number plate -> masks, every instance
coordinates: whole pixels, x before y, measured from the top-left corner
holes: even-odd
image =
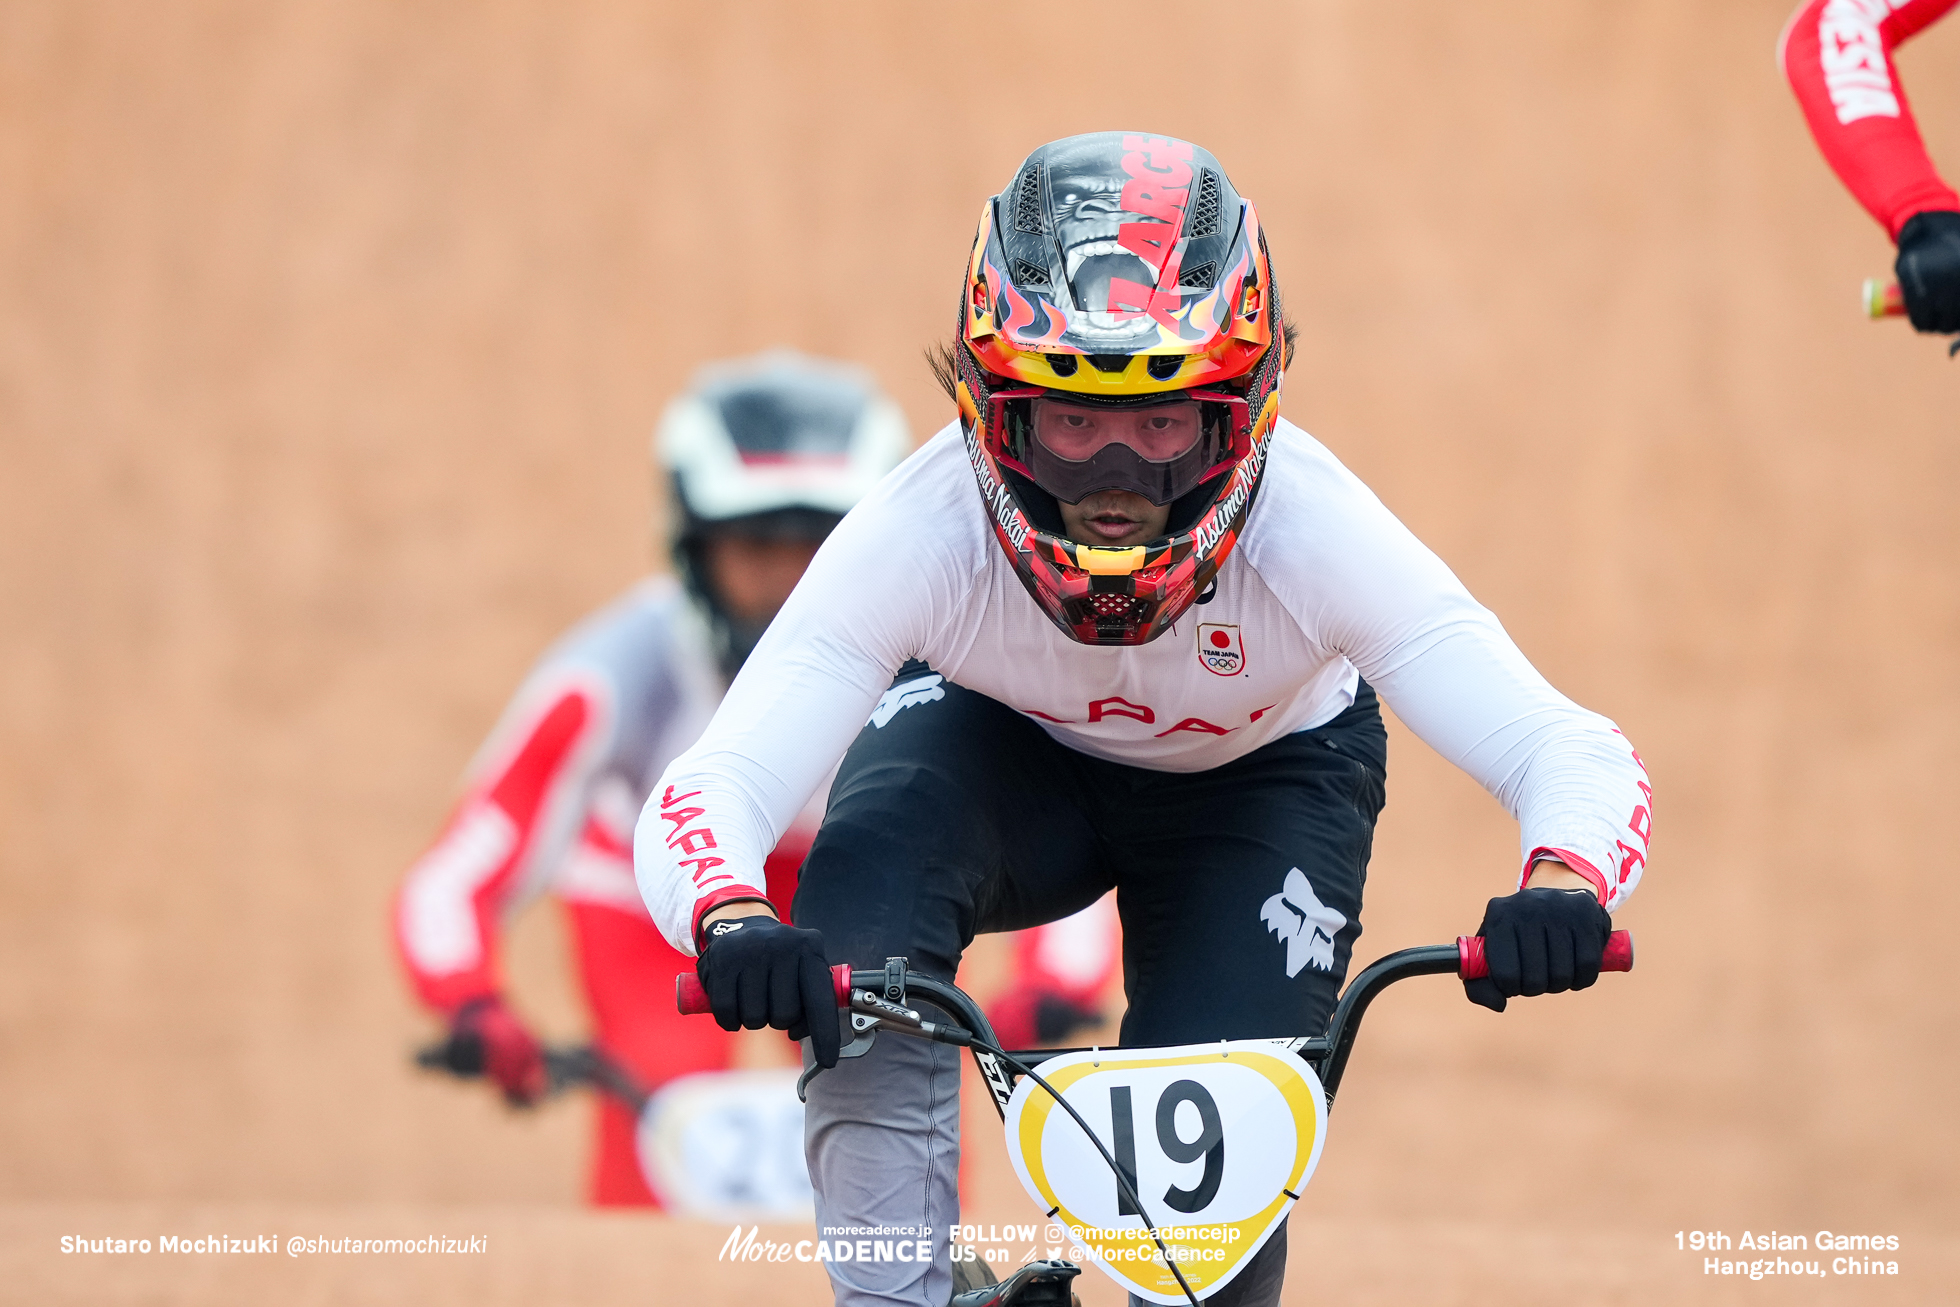
[[[696,1072],[670,1081],[648,1100],[637,1127],[637,1149],[643,1173],[653,1191],[674,1215],[723,1219],[774,1220],[812,1219],[815,1210],[803,1152],[803,1105],[795,1095],[796,1069]]]
[[[1041,1065],[1037,1070],[1083,1117],[1134,1182],[1134,1189],[1192,1289],[1203,1297],[1224,1286],[1277,1229],[1311,1175],[1323,1148],[1326,1114],[1324,1095],[1310,1067],[1279,1042],[1238,1041],[1146,1050],[1095,1051],[1067,1055]],[[1005,1114],[1009,1153],[1023,1185],[1084,1255],[1132,1293],[1164,1305],[1188,1301],[1107,1164],[1073,1119],[1030,1078],[1020,1079]]]

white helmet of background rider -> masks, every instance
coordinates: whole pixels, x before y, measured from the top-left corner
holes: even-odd
[[[766,628],[769,618],[744,620],[731,612],[715,589],[705,557],[707,542],[720,534],[768,540],[820,542],[870,489],[911,450],[910,434],[901,411],[861,368],[781,350],[704,367],[691,389],[668,408],[655,437],[655,461],[671,475],[674,496],[673,555],[678,572],[708,618],[722,667],[732,677]]]

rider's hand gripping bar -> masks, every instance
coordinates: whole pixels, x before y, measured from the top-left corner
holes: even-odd
[[[676,976],[676,994],[678,1011],[685,1015],[709,1014],[712,1009],[707,995],[697,976],[692,973],[681,973]],[[837,1005],[841,1008],[850,1006],[851,972],[850,964],[841,964],[830,968]]]
[[[1457,942],[1459,959],[1458,974],[1461,979],[1468,980],[1488,976],[1488,967],[1485,956],[1485,939],[1481,936],[1459,936]],[[1630,931],[1616,930],[1609,934],[1602,956],[1601,972],[1628,972],[1633,967],[1633,947]]]
[[[695,974],[682,972],[676,976],[677,1008],[682,1015],[708,1014],[712,1010],[706,993]],[[1459,958],[1458,975],[1464,979],[1475,979],[1489,974],[1484,957],[1484,939],[1480,936],[1459,936],[1457,942]],[[1619,929],[1609,935],[1602,960],[1601,971],[1630,971],[1633,963],[1633,949],[1630,933]],[[846,963],[831,968],[835,998],[840,1009],[851,1006],[851,967]]]

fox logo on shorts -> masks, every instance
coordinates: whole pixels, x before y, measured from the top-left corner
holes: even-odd
[[[1288,871],[1282,891],[1266,900],[1260,914],[1268,929],[1287,941],[1286,975],[1294,978],[1308,963],[1322,971],[1331,971],[1334,959],[1334,937],[1348,922],[1343,914],[1322,904],[1305,876],[1297,867]]]
[[[919,704],[927,703],[945,698],[942,675],[933,674],[904,681],[890,687],[881,697],[870,719],[872,725],[880,730],[902,709]]]
[[[1246,664],[1239,629],[1237,625],[1202,623],[1197,627],[1197,646],[1199,662],[1209,671],[1221,676],[1233,676],[1241,672]]]

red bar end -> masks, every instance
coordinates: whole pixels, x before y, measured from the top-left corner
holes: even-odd
[[[685,1015],[705,1014],[711,1012],[711,1005],[704,988],[695,974],[683,972],[676,975],[676,998],[678,1011]]]

